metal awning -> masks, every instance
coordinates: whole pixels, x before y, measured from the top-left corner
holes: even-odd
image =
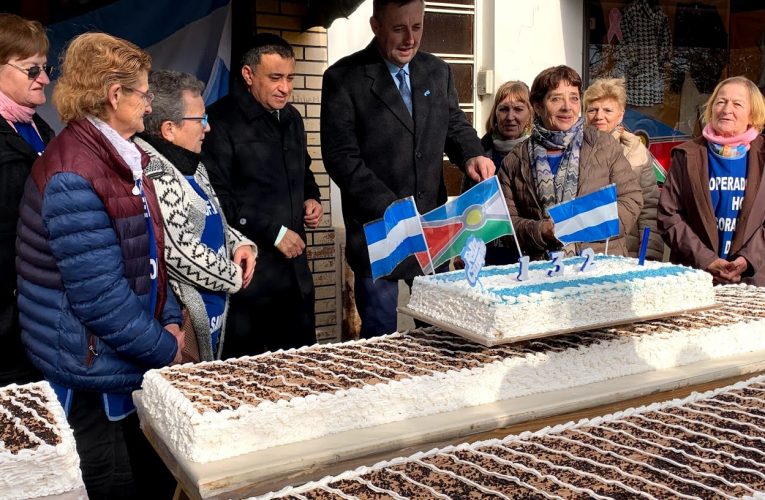
[[[335,19],[342,17],[347,17],[355,11],[364,0],[300,0],[307,5],[307,13],[302,22],[302,29],[306,30],[316,26],[322,26],[327,29]]]

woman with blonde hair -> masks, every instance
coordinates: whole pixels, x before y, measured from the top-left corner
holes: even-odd
[[[484,150],[494,163],[498,171],[505,156],[515,147],[529,137],[534,118],[534,113],[529,98],[529,88],[524,82],[511,80],[502,84],[497,90],[491,112],[486,122],[486,133],[481,139],[481,144]],[[519,256],[514,242],[510,238],[504,237],[488,243],[485,261],[487,265],[502,265],[517,262]],[[475,185],[474,181],[465,175],[463,183],[462,192]],[[460,264],[458,260],[456,264],[459,268]]]
[[[702,135],[673,149],[671,167],[659,200],[658,225],[670,250],[670,261],[708,271],[717,284],[744,283],[765,287],[765,138],[760,134],[765,124],[765,102],[757,86],[745,76],[735,76],[722,81],[716,87],[707,102],[703,117],[705,125]]]
[[[633,229],[626,236],[628,254],[633,257],[638,257],[644,228],[648,227],[651,231],[645,257],[652,260],[663,260],[664,244],[657,230],[657,211],[659,191],[653,168],[653,157],[638,136],[627,131],[622,124],[626,107],[626,89],[624,79],[597,79],[585,90],[583,100],[586,123],[612,135],[622,145],[624,154],[640,183],[643,196],[643,206]]]
[[[482,139],[482,144],[487,152],[491,153],[493,160],[498,169],[506,154],[530,135],[534,117],[534,113],[530,102],[528,85],[521,81],[508,81],[501,85],[497,90],[492,110],[486,122],[486,133]]]
[[[142,434],[130,394],[140,387],[144,372],[179,361],[182,345],[180,308],[168,288],[164,258],[162,219],[151,180],[142,172],[149,159],[132,141],[133,135],[143,130],[143,117],[150,112],[153,95],[147,86],[151,57],[130,42],[103,33],[86,33],[71,40],[63,57],[61,72],[52,101],[66,127],[52,142],[34,165],[23,193],[17,241],[18,298],[22,338],[31,361],[51,384],[62,403],[74,433],[89,498],[149,498],[170,497],[175,483]]]

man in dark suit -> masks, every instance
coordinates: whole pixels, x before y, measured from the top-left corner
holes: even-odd
[[[388,279],[372,280],[363,224],[381,217],[388,206],[397,199],[414,196],[420,214],[428,212],[446,201],[442,159],[444,152],[475,181],[494,175],[494,165],[484,154],[477,135],[460,108],[450,67],[440,59],[418,50],[423,28],[424,0],[374,0],[370,22],[375,38],[366,48],[340,60],[325,72],[323,80],[321,120],[321,139],[323,160],[327,171],[341,190],[343,213],[347,234],[347,258],[355,274],[356,301],[362,321],[361,335],[366,338],[396,331],[397,279],[411,279],[422,272],[413,257],[407,258]]]
[[[305,252],[305,226],[316,228],[323,214],[318,187],[309,168],[311,160],[307,150],[306,137],[302,117],[288,101],[292,92],[296,58],[292,48],[284,39],[272,34],[258,34],[254,46],[242,58],[241,79],[234,82],[230,93],[208,108],[211,130],[205,138],[203,146],[211,181],[230,224],[256,243],[259,249],[257,269],[249,286],[231,297],[223,349],[223,358],[255,354],[269,350],[286,349],[315,343],[314,287]]]

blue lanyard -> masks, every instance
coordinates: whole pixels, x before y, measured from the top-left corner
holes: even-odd
[[[150,314],[154,315],[157,301],[158,275],[158,255],[156,241],[152,219],[140,179],[136,179],[135,182],[138,194],[140,194],[142,201],[144,210],[144,214],[147,225],[150,265]]]

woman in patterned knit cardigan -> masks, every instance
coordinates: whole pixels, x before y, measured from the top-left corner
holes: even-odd
[[[188,340],[195,337],[199,352],[189,351],[186,361],[219,359],[224,338],[225,322],[228,305],[228,294],[236,292],[249,284],[254,272],[256,253],[256,245],[227,224],[217,198],[209,182],[207,171],[200,160],[202,141],[209,127],[201,93],[205,85],[191,75],[172,71],[153,71],[148,81],[154,94],[153,112],[145,118],[145,131],[135,142],[150,155],[150,162],[146,170],[147,175],[153,179],[164,220],[166,235],[165,254],[172,288],[188,314],[184,326]]]

